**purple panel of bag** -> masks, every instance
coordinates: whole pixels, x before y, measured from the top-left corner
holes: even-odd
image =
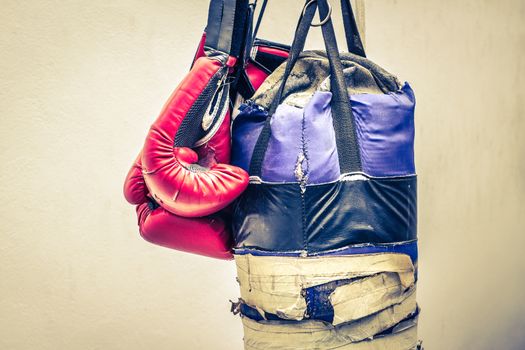
[[[300,182],[302,177],[308,185],[336,181],[340,175],[337,151],[330,106],[331,92],[317,91],[303,109],[285,104],[279,106],[271,121],[271,136],[262,170],[262,180],[268,182]],[[400,90],[386,94],[358,94],[350,96],[352,109],[355,119],[363,172],[372,177],[406,176],[415,174],[413,146],[414,138],[414,118],[415,96],[407,82]],[[233,144],[232,163],[248,170],[253,149],[268,114],[260,107],[252,103],[241,106],[241,112],[233,122]]]

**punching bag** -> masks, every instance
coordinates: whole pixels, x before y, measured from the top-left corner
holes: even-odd
[[[418,348],[417,331],[418,307],[416,302],[417,250],[416,176],[414,162],[414,93],[408,83],[401,84],[396,77],[365,57],[349,2],[342,1],[350,26],[345,26],[347,35],[350,53],[339,53],[331,20],[332,11],[326,0],[307,1],[297,28],[288,60],[267,77],[251,98],[242,105],[233,123],[232,163],[250,172],[250,184],[233,206],[233,225],[234,251],[241,297],[233,309],[242,315],[245,349],[379,349],[406,350]],[[313,19],[317,6],[325,45],[325,51],[303,51],[305,40]]]

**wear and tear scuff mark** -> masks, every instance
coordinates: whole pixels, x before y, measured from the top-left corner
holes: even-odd
[[[294,174],[297,180],[302,184],[305,180],[305,174],[304,163],[306,159],[304,152],[300,152],[297,157],[297,159],[294,170]]]
[[[309,163],[308,156],[308,149],[305,130],[306,126],[306,117],[303,110],[302,118],[301,123],[301,151],[298,155],[294,171],[295,178],[299,182],[301,190],[304,194],[306,187],[308,180]]]
[[[331,304],[329,297],[334,291],[338,287],[352,282],[352,279],[341,279],[343,280],[338,280],[308,288],[303,290],[307,305],[308,318],[312,319],[325,321],[331,323],[333,322],[334,314],[333,306]]]
[[[377,274],[369,277],[359,279],[349,284],[336,288],[329,298],[334,310],[334,315],[333,324],[335,325],[359,319],[384,309],[390,306],[401,303],[409,296],[413,294],[413,288],[406,291],[406,289],[414,284],[414,278],[412,274],[412,279],[401,281],[398,274],[390,272]]]
[[[325,53],[320,51],[309,51],[301,53],[300,58],[296,63],[287,79],[283,95],[283,103],[300,107],[304,106],[316,91],[329,89],[330,64]],[[360,94],[385,94],[398,89],[401,85],[397,78],[374,63],[364,58],[348,53],[340,53],[341,61],[349,95]],[[282,81],[286,65],[281,65],[265,80],[251,99],[256,103],[264,108],[268,109],[274,101],[278,88]],[[319,88],[326,79],[327,81],[323,87]]]
[[[275,349],[284,350],[358,350],[409,350],[416,349],[418,345],[417,336],[417,316],[414,316],[415,322],[411,322],[412,326],[393,329],[391,333],[387,333],[357,341],[353,340],[360,331],[360,325],[350,324],[335,327],[324,322],[309,320],[296,322],[274,321],[265,321],[257,322],[245,317],[243,318],[245,350],[271,350]]]
[[[345,322],[345,310],[351,305],[352,297],[361,302],[375,302],[375,311],[379,311],[403,300],[401,296],[391,302],[388,295],[395,295],[414,284],[414,267],[409,256],[404,254],[387,253],[383,254],[368,254],[348,256],[327,256],[298,258],[294,257],[274,257],[246,255],[235,255],[242,298],[246,304],[256,309],[263,315],[267,313],[274,314],[285,320],[302,320],[306,318],[307,304],[304,289],[334,281],[346,279],[356,279],[356,281],[336,288],[330,297],[338,323]],[[380,289],[368,299],[367,294],[371,293],[371,288]],[[361,318],[368,315],[360,311]],[[358,314],[354,314],[352,319],[356,318]]]
[[[391,333],[395,330],[401,330],[395,327],[399,324],[406,324],[410,320],[415,327],[414,318],[418,313],[418,307],[416,301],[416,296],[415,289],[411,289],[411,291],[401,303],[393,305],[373,314],[367,316],[358,320],[334,326],[336,328],[343,328],[346,330],[345,337],[352,342],[356,342],[371,338],[382,333]],[[252,312],[248,313],[242,311],[245,318],[248,318],[253,321],[263,321],[264,319],[257,314],[255,319]],[[270,324],[282,324],[288,327],[293,327],[289,320],[284,323],[273,317],[269,317],[268,320],[278,321]],[[280,329],[267,328],[269,332],[280,331]],[[242,304],[241,310],[246,310],[246,305]],[[297,332],[297,328],[292,328],[292,331]],[[330,323],[324,322],[323,324],[328,326]],[[323,322],[315,320],[315,322]],[[302,321],[294,321],[301,323]]]
[[[395,282],[386,283],[382,281],[390,277],[380,274],[369,277],[352,280],[338,280],[303,290],[302,296],[306,299],[307,309],[304,319],[309,319],[323,321],[335,325],[363,320],[371,315],[379,314],[400,305],[406,305],[408,301],[413,304],[412,308],[405,313],[394,315],[388,319],[396,322],[376,331],[383,331],[399,322],[412,311],[416,310],[415,297],[415,285],[403,292],[404,288]],[[266,312],[256,307],[247,304],[240,298],[239,311],[245,316],[257,321],[266,320],[282,320],[281,316]],[[338,295],[338,304],[333,305],[330,297],[338,287],[347,285],[351,282],[352,288],[340,289],[345,292]],[[398,288],[398,292],[393,291]]]

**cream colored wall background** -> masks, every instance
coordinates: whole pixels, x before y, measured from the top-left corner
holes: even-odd
[[[187,70],[206,19],[207,1],[99,1],[5,1],[0,2],[0,148],[1,239],[0,250],[0,349],[241,349],[242,332],[239,320],[228,312],[228,299],[238,297],[233,263],[210,260],[153,246],[139,238],[133,208],[125,203],[121,193],[122,182],[150,124],[174,87]],[[417,93],[417,163],[419,172],[420,264],[419,300],[423,308],[419,332],[428,349],[525,349],[523,293],[525,289],[525,228],[525,140],[524,28],[525,2],[517,0],[464,1],[366,0],[367,49],[371,58],[411,82]],[[289,0],[271,3],[261,32],[265,37],[289,43],[301,2]],[[317,32],[310,44],[321,48]]]
[[[429,349],[525,349],[525,256],[523,249],[525,242],[525,54],[525,1],[472,0],[410,1],[366,1],[367,40],[369,56],[400,76],[411,81],[416,92],[416,164],[419,175],[419,194],[420,280],[418,295],[423,311],[419,330]]]

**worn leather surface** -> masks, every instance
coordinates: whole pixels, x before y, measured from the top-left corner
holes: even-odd
[[[271,125],[271,136],[262,169],[262,179],[271,182],[304,182],[309,184],[321,183],[336,180],[340,175],[335,138],[329,104],[332,95],[328,92],[318,92],[313,96],[304,109],[284,104],[279,106],[272,118]],[[232,163],[248,171],[253,150],[267,114],[262,108],[252,103],[241,106],[241,112],[235,120],[232,129],[233,145]]]
[[[387,243],[413,240],[417,237],[416,176],[396,178],[367,178],[363,180],[341,181],[324,184],[307,186],[303,194],[299,183],[285,184],[251,184],[234,205],[233,220],[233,229],[236,248],[249,247],[272,251],[292,251],[301,250],[314,253],[361,243]]]
[[[184,181],[191,185],[196,176],[203,178],[206,184],[219,187],[223,185],[222,178],[216,183],[210,182],[210,173],[202,173],[206,168],[218,171],[217,164],[225,164],[226,172],[236,168],[227,166],[230,161],[231,144],[230,129],[231,120],[229,111],[213,137],[205,144],[192,150],[184,147],[174,147],[174,138],[186,113],[214,74],[221,69],[224,62],[207,58],[204,49],[206,32],[200,42],[192,67],[192,71],[182,82],[166,104],[150,133],[154,133],[158,143],[148,143],[149,152],[153,150],[158,160],[171,169],[178,169],[181,174],[186,174]],[[230,213],[225,211],[206,216],[187,218],[172,213],[157,204],[159,197],[155,198],[148,188],[144,179],[142,162],[143,152],[141,151],[128,173],[123,190],[126,200],[136,206],[140,236],[152,243],[169,248],[221,259],[231,259],[232,235],[231,237]],[[206,191],[190,199],[190,205],[184,209],[191,211],[188,215],[203,214],[193,212],[192,206],[199,206],[201,199],[207,206],[209,198],[204,199],[200,196],[208,196],[210,192]],[[249,79],[261,83],[268,74],[263,71],[254,72],[249,71]],[[177,176],[168,180],[168,185],[173,186]],[[243,182],[245,187],[248,181],[246,176]],[[237,191],[243,190],[241,185]],[[160,124],[168,127],[163,128]]]
[[[171,213],[161,207],[153,209],[148,203],[144,203],[136,207],[138,219],[139,231],[142,237],[149,242],[164,247],[219,259],[223,259],[228,260],[232,259],[231,246],[231,235],[227,225],[221,214],[218,213],[211,216],[196,218],[186,218]]]
[[[155,204],[147,188],[143,177],[141,163],[142,155],[140,153],[127,174],[123,189],[125,198],[132,204],[136,205],[136,209],[139,231],[144,239],[152,243],[169,248],[220,259],[229,259],[233,257],[231,251],[232,242],[230,230],[221,213],[211,216],[199,218],[187,218],[176,215]],[[213,147],[213,138],[210,142]]]
[[[335,181],[340,175],[335,136],[333,128],[330,104],[331,93],[322,91],[318,91],[311,96],[303,109],[283,103],[279,106],[271,121],[271,136],[262,169],[262,180],[270,182],[301,182],[296,172],[299,160],[303,156],[300,166],[306,184],[314,184]],[[358,94],[350,96],[352,109],[356,120],[357,135],[363,172],[376,177],[415,175],[414,154],[414,114],[415,100],[413,92],[409,85],[405,84],[402,89],[388,94]],[[255,143],[262,129],[267,113],[263,108],[252,102],[241,106],[241,112],[234,121],[232,130],[233,144],[232,163],[248,171]]]
[[[212,162],[198,164],[200,160],[198,154],[189,147],[177,147],[174,143],[175,137],[184,119],[188,117],[188,112],[200,97],[214,76],[224,70],[223,64],[219,61],[205,57],[200,57],[195,63],[191,70],[172,95],[164,107],[160,115],[151,127],[144,144],[142,160],[143,172],[147,187],[155,200],[165,209],[177,215],[188,217],[197,217],[209,215],[223,209],[242,193],[248,182],[248,175],[244,170],[231,165]]]
[[[415,97],[410,85],[406,83],[401,89],[387,94],[359,94],[351,96],[351,104],[356,123],[357,134],[360,150],[362,171],[373,176],[401,176],[415,174],[414,153],[414,136],[415,130],[414,121]]]

